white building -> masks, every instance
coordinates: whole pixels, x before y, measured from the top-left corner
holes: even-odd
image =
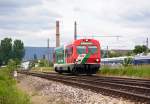
[[[29,69],[30,61],[25,61],[21,63],[21,66],[22,70],[28,70]]]

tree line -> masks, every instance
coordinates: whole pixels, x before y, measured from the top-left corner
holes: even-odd
[[[17,39],[13,41],[11,38],[3,38],[5,39],[1,40],[0,45],[0,66],[5,65],[7,65],[10,59],[14,60],[18,63],[20,63],[25,54],[25,52],[24,43],[20,40]]]
[[[133,51],[133,53],[138,54],[142,53],[146,53],[150,52],[150,51],[147,46],[143,45],[136,45]]]
[[[129,51],[125,53],[112,51],[108,51],[108,54],[106,51],[102,50],[101,51],[102,57],[104,58],[111,57],[109,58],[114,57],[127,56],[129,56],[136,55],[142,53],[146,54],[150,52],[150,50],[147,46],[143,45],[136,45],[133,50],[127,50]]]

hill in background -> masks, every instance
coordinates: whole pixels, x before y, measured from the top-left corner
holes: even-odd
[[[46,47],[25,47],[25,57],[24,55],[23,61],[32,60],[34,60],[35,54],[37,58],[37,59],[41,59],[45,56],[46,59],[48,59],[48,52],[49,54],[49,58],[51,62],[53,58],[53,55],[54,47],[50,47],[49,49]]]

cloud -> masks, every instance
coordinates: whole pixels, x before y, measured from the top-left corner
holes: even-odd
[[[0,0],[0,8],[17,8],[28,7],[42,4],[42,0]]]
[[[26,17],[21,16],[16,18],[15,17],[9,18],[4,18],[2,19],[1,17],[0,22],[0,28],[2,29],[6,29],[21,30],[27,31],[32,30],[32,31],[34,30],[43,29],[54,28],[54,26],[55,26],[53,22],[56,21],[52,18],[50,18],[46,16],[40,16],[37,18],[33,16],[29,17],[26,16]]]
[[[2,37],[9,36],[15,38],[19,38],[25,41],[25,45],[31,46],[45,46],[47,38],[51,38],[51,45],[55,47],[55,21],[60,20],[61,43],[65,44],[73,40],[74,28],[74,21],[77,21],[77,29],[78,35],[85,36],[95,35],[100,36],[108,35],[112,36],[119,35],[121,36],[118,41],[116,38],[108,37],[101,37],[97,38],[101,43],[104,49],[107,45],[111,48],[131,49],[138,44],[142,44],[146,37],[150,37],[149,32],[150,34],[150,18],[149,20],[150,12],[150,3],[146,0],[116,0],[10,0],[0,0],[0,34]]]
[[[44,8],[44,5],[35,5],[41,3],[40,2],[38,3],[34,0],[31,2],[27,2],[31,5],[22,4],[21,2],[21,4],[15,0],[17,2],[13,2],[9,4],[13,6],[16,7],[16,8],[12,8],[9,12],[10,7],[8,5],[8,9],[7,6],[6,6],[4,11],[0,13],[0,28],[3,29],[12,29],[17,31],[18,30],[31,31],[35,31],[41,29],[45,30],[46,29],[53,29],[55,25],[55,23],[54,25],[56,19],[55,18],[61,17],[61,15],[54,12],[55,11],[50,11]],[[25,6],[14,6],[20,4]],[[2,4],[4,5],[6,3],[2,3],[1,6]],[[22,8],[26,6],[28,7],[24,8]],[[2,9],[4,9],[3,7]],[[35,4],[34,3],[35,1]]]

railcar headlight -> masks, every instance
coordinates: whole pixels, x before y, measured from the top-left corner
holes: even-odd
[[[96,62],[99,62],[99,59],[96,59]]]

